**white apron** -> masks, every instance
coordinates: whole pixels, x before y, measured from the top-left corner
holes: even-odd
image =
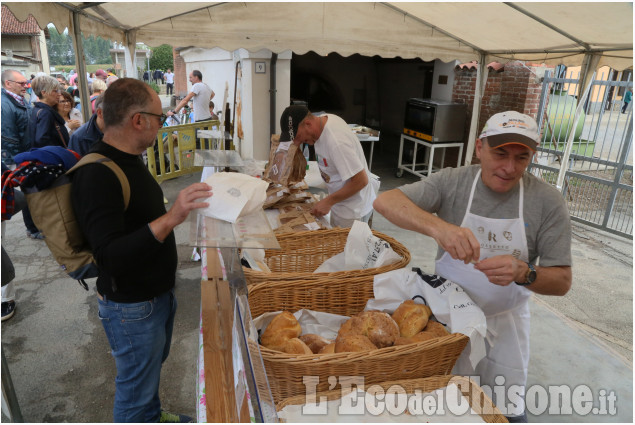
[[[514,283],[507,286],[501,286],[490,283],[485,274],[474,268],[473,264],[454,259],[446,251],[436,263],[436,274],[459,284],[482,309],[487,319],[488,335],[486,341],[486,357],[473,369],[468,361],[458,361],[452,373],[467,376],[477,375],[481,377],[479,386],[488,385],[492,390],[496,384],[501,384],[501,378],[495,382],[496,376],[503,376],[506,389],[511,385],[521,385],[520,396],[502,400],[494,400],[501,409],[506,408],[508,403],[513,402],[516,406],[511,406],[506,415],[518,415],[524,413],[524,397],[529,357],[529,309],[528,300],[531,295],[531,291]],[[474,181],[461,227],[469,228],[480,243],[480,261],[498,255],[511,255],[523,261],[528,262],[528,251],[523,216],[523,183],[521,178],[520,182],[518,219],[495,219],[479,216],[470,212],[476,186],[481,176],[480,169]]]

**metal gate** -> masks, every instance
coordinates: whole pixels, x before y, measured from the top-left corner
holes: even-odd
[[[574,130],[575,134],[562,189],[572,219],[632,239],[633,235],[633,186],[632,134],[633,105],[623,103],[624,95],[633,88],[632,72],[622,76],[625,81],[614,81],[620,76],[617,72],[605,79],[603,74],[593,81],[584,109],[577,126],[573,129],[573,122],[576,109],[579,78],[566,78],[562,75],[553,77],[547,72],[544,81],[537,118],[543,137],[539,148],[529,171],[554,186],[558,179],[567,136]]]

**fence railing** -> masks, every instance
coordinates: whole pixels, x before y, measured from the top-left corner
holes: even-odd
[[[157,134],[157,140],[154,146],[146,150],[147,166],[150,172],[158,182],[201,171],[202,167],[194,165],[194,161],[196,150],[225,150],[225,139],[221,137],[209,138],[198,137],[197,130],[216,130],[220,128],[220,122],[215,120],[197,123],[176,125],[161,128]]]

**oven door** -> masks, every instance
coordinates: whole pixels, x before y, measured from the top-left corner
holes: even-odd
[[[404,124],[404,134],[406,134],[427,141],[432,141],[436,109],[435,105],[428,103],[409,100],[406,105]]]

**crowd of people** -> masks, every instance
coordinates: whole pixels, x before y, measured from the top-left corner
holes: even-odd
[[[103,126],[99,104],[103,94],[109,85],[118,79],[112,70],[99,70],[86,76],[91,94],[89,99],[93,114],[86,124],[82,116],[78,74],[73,71],[67,76],[60,74],[55,76],[39,73],[28,79],[19,71],[9,69],[2,72],[2,122],[1,126],[2,140],[2,167],[3,173],[16,167],[14,157],[33,148],[42,148],[48,146],[58,146],[71,149],[83,156],[88,152],[92,145],[101,139]],[[15,295],[11,284],[2,287],[2,321],[10,319],[15,313]],[[26,203],[21,203],[20,208],[26,228],[27,237],[37,240],[42,240],[46,237],[34,223]]]
[[[177,259],[173,229],[186,218],[190,210],[207,206],[198,200],[211,196],[211,187],[201,182],[182,190],[171,209],[166,211],[161,190],[141,159],[141,154],[154,144],[158,130],[167,121],[158,95],[146,84],[136,79],[117,77],[101,70],[88,75],[92,115],[85,123],[79,109],[78,74],[50,76],[43,73],[28,79],[17,70],[4,70],[2,74],[2,153],[3,191],[6,176],[24,169],[18,154],[38,152],[37,148],[70,149],[80,157],[92,152],[101,153],[117,164],[125,173],[130,185],[132,198],[128,209],[119,204],[121,187],[112,184],[110,170],[98,164],[89,164],[75,172],[73,179],[73,206],[81,230],[91,247],[100,270],[97,287],[100,318],[108,315],[115,322],[125,324],[120,315],[137,308],[152,309],[156,313],[133,320],[145,339],[138,339],[139,343],[121,350],[131,328],[127,324],[122,328],[105,326],[116,365],[114,420],[120,422],[192,422],[189,416],[168,413],[161,408],[158,391],[161,368],[169,352],[176,305],[174,290]],[[12,283],[15,272],[9,254],[2,248],[2,321],[10,319],[16,312],[15,293]],[[3,223],[21,210],[28,238],[42,240],[46,237],[33,222],[22,192],[14,189],[11,214],[5,214],[5,197],[3,192]],[[133,251],[152,253],[141,259],[134,254],[127,256],[132,262],[122,262],[120,255],[124,246]],[[205,109],[199,113],[209,113],[210,89],[205,85],[200,85]],[[93,208],[101,208],[101,214],[94,214]],[[104,220],[95,224],[94,219]]]

